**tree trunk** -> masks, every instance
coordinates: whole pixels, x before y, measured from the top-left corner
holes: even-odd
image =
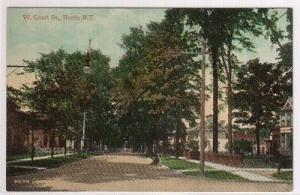
[[[213,152],[218,153],[218,67],[218,50],[216,47],[212,47],[212,51],[213,75]]]
[[[200,116],[200,128],[198,134],[199,132],[200,142],[199,146],[200,152],[199,156],[200,166],[200,174],[201,176],[205,176],[205,95],[206,97],[205,88],[205,75],[206,57],[205,59],[206,51],[206,45],[205,41],[203,41],[202,46],[202,58],[201,77],[202,75],[201,82],[201,93],[200,104],[201,106],[200,111],[201,109]]]
[[[231,50],[229,47],[228,52],[227,58],[228,60],[228,88],[227,95],[228,101],[227,99],[228,107],[228,147],[229,153],[231,153],[233,152],[232,145],[233,140],[232,136],[232,71],[231,54]]]
[[[162,149],[164,150],[162,151],[165,156],[167,152],[167,136],[164,136],[163,143],[163,148]]]
[[[146,156],[153,156],[153,141],[149,141],[151,142],[147,142],[146,147]]]
[[[178,132],[176,129],[175,140],[175,157],[178,158],[179,156],[179,137]]]
[[[64,154],[66,157],[67,151],[67,138],[65,138],[64,150]]]
[[[34,146],[34,131],[32,128],[31,133],[31,161],[33,164],[34,156],[35,149]]]
[[[151,164],[154,165],[158,165],[160,163],[159,152],[158,148],[159,142],[158,140],[154,140],[153,149],[153,153],[154,157],[153,155],[153,160]]]
[[[233,152],[232,145],[233,141],[232,126],[232,92],[231,83],[231,79],[232,78],[228,79],[228,147],[229,153],[232,153]]]
[[[260,154],[260,125],[258,122],[256,125],[256,140],[257,150],[257,154],[255,155],[259,156]]]
[[[54,154],[54,129],[52,129],[52,131],[51,135],[52,133],[51,138],[51,158],[53,158]]]

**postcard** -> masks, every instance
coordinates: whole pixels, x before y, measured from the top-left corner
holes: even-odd
[[[190,7],[41,7],[10,7],[6,10],[6,192],[43,191],[138,192],[293,192],[293,123],[293,8],[275,7],[262,8],[258,7]]]

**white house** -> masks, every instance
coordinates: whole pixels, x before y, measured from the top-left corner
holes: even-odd
[[[218,147],[218,151],[221,152],[226,152],[227,150],[227,146],[228,140],[226,134],[226,130],[225,121],[221,120],[219,124],[218,139],[218,143],[219,143]],[[208,151],[212,151],[213,147],[213,140],[212,121],[212,115],[208,115],[207,117],[206,115],[206,125],[205,136],[207,141],[207,145],[205,149],[206,153]],[[200,137],[198,136],[199,132],[199,123],[196,127],[188,128],[187,131],[186,140],[187,142],[194,141],[200,141]]]
[[[280,118],[280,132],[279,151],[280,153],[286,155],[290,155],[292,154],[292,150],[293,130],[293,101],[291,97],[289,97],[281,111]]]

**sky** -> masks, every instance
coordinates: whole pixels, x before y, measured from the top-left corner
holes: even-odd
[[[24,60],[34,60],[40,57],[40,53],[46,53],[61,48],[69,52],[78,51],[87,51],[89,39],[92,39],[92,49],[99,49],[104,54],[110,57],[110,66],[113,67],[117,66],[119,60],[124,52],[117,43],[121,42],[122,35],[128,33],[130,27],[134,27],[139,25],[144,26],[151,21],[159,21],[163,19],[165,9],[143,9],[139,8],[135,9],[97,8],[9,8],[7,20],[7,64],[14,65],[22,65]],[[238,54],[239,61],[245,62],[254,58],[259,58],[263,62],[275,62],[277,56],[276,47],[262,37],[253,37],[256,52],[250,52],[244,51]],[[14,87],[18,88],[26,83],[29,84],[34,80],[34,75],[17,75],[22,69],[18,69],[14,72],[14,68],[7,68],[7,84]],[[277,25],[284,30],[286,23],[286,18],[282,17]],[[211,114],[211,100],[207,105],[208,114]],[[226,112],[222,112],[221,119],[226,117]],[[278,11],[281,15],[286,10],[282,9]],[[85,14],[89,20],[82,20]],[[206,79],[210,82],[210,76]]]

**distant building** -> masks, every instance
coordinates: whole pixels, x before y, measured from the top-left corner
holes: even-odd
[[[269,144],[269,149],[270,153],[274,154],[279,153],[283,155],[292,155],[292,150],[293,130],[293,102],[292,97],[288,98],[284,106],[281,110],[280,114],[280,118],[279,122],[277,126],[273,128],[270,136],[270,139],[266,140]]]
[[[280,116],[280,139],[279,152],[284,155],[290,155],[292,154],[292,150],[293,130],[293,104],[291,96],[286,102],[284,106],[281,111]]]
[[[41,117],[29,112],[23,112],[19,110],[14,109],[12,105],[8,104],[7,107],[7,154],[20,154],[28,152],[32,146],[32,142],[35,149],[40,150],[47,151],[51,146],[51,141],[50,136],[48,132],[42,128],[46,120]],[[62,135],[55,135],[54,140],[54,148],[63,148],[65,145],[65,141]]]
[[[264,138],[260,138],[260,154],[263,155],[268,154],[269,152],[269,146],[268,141]],[[256,143],[253,143],[252,148],[253,153],[256,154],[257,154],[257,147]]]
[[[7,132],[6,136],[7,142],[6,140],[7,147],[6,147],[8,155],[9,154],[17,154],[24,153],[28,151],[28,134],[30,126],[28,118],[29,117],[27,114],[13,110],[10,109],[9,104],[7,107]]]
[[[227,146],[228,138],[227,140],[226,130],[225,121],[221,120],[219,124],[218,133],[218,151],[221,152],[226,152],[227,150]],[[206,115],[205,127],[206,127],[205,131],[205,135],[207,142],[207,144],[205,149],[206,153],[208,151],[212,151],[213,145],[213,136],[212,125],[213,121],[212,119],[212,115],[208,115],[207,117]],[[199,142],[199,124],[195,127],[187,129],[186,141],[188,142],[195,141]]]

